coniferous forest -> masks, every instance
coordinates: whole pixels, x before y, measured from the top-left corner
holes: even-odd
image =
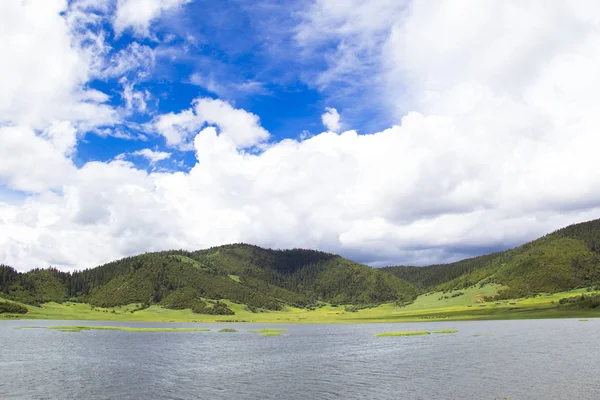
[[[110,307],[135,303],[156,304],[175,309],[189,308],[200,313],[231,314],[225,303],[207,304],[203,299],[219,300],[226,299],[246,305],[251,309],[279,310],[285,305],[307,307],[319,301],[341,304],[375,304],[394,301],[411,302],[417,295],[418,291],[415,286],[392,275],[342,258],[332,254],[309,250],[266,250],[256,246],[236,244],[194,252],[172,251],[145,254],[120,260],[95,268],[71,273],[61,272],[53,268],[19,273],[9,266],[0,266],[0,287],[4,297],[23,303],[34,305],[52,301],[61,302],[68,300],[86,302],[98,307]]]

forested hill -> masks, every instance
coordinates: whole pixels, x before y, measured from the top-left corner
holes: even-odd
[[[243,304],[253,311],[260,309],[277,310],[287,305],[305,307],[321,301],[337,304],[367,305],[393,301],[403,303],[412,301],[419,293],[415,286],[393,275],[343,258],[337,255],[308,250],[270,250],[243,244],[216,247],[196,252],[172,251],[145,254],[120,260],[95,268],[73,273],[65,273],[53,269],[35,270],[19,274],[12,267],[0,266],[0,295],[27,304],[38,304],[51,301],[60,302],[71,300],[86,302],[96,306],[106,307],[138,303],[147,305],[156,304],[175,309],[190,308],[199,313],[227,314],[231,312],[224,303],[217,301],[224,299]]]
[[[600,219],[569,226],[513,249],[442,265],[435,265],[424,267],[415,267],[401,266],[384,268],[384,270],[412,283],[423,291],[461,289],[478,284],[497,283],[506,287],[498,293],[498,298],[515,298],[529,296],[541,293],[552,293],[581,287],[600,286]]]
[[[179,250],[144,254],[119,260],[94,268],[68,274],[54,269],[33,270],[26,273],[17,273],[12,267],[0,265],[0,296],[26,304],[38,304],[51,301],[60,302],[68,300],[89,303],[94,306],[107,307],[139,303],[142,307],[155,304],[174,309],[189,308],[199,313],[228,314],[232,311],[219,299],[244,304],[250,311],[278,310],[286,306],[311,307],[320,301],[334,304],[371,305],[387,302],[409,303],[420,293],[436,290],[446,291],[493,283],[503,286],[495,298],[502,299],[516,298],[600,285],[600,219],[570,226],[513,249],[447,264],[424,267],[391,267],[377,269],[353,262],[337,255],[311,250],[272,250],[244,244],[227,245],[193,252]]]

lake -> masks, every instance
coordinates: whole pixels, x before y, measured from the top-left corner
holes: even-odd
[[[325,325],[205,324],[117,323],[82,321],[0,321],[0,399],[388,399],[520,399],[600,399],[600,318],[583,322],[576,319],[544,320]],[[73,325],[79,324],[148,327],[209,327],[211,332],[157,332],[87,331],[76,333],[42,329],[13,329],[25,325]],[[432,330],[457,328],[459,333],[406,337],[374,337],[379,332],[406,330]],[[278,326],[288,330],[283,337],[263,337],[245,330]],[[218,333],[223,327],[239,329],[239,333]]]

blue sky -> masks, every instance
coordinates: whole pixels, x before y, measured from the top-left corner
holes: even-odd
[[[108,0],[32,0],[0,2],[0,157],[0,261],[22,270],[50,265],[67,270],[91,267],[118,258],[150,251],[180,248],[192,250],[229,243],[244,242],[274,248],[310,248],[333,252],[375,266],[404,264],[419,265],[446,262],[515,246],[569,224],[600,216],[600,173],[597,167],[600,50],[600,7],[594,2],[490,2],[451,0],[296,1]]]
[[[114,76],[105,76],[90,80],[87,85],[110,96],[108,104],[117,107],[127,104],[123,94],[124,83],[132,85],[135,92],[146,93],[144,110],[133,110],[123,123],[110,128],[136,135],[145,131],[130,124],[150,124],[155,116],[188,108],[193,100],[199,97],[221,99],[260,117],[260,123],[271,135],[270,142],[317,134],[325,129],[320,118],[326,107],[335,107],[341,114],[348,105],[347,119],[358,132],[376,131],[390,125],[390,121],[364,103],[359,112],[354,112],[354,102],[349,99],[337,98],[337,93],[351,86],[344,82],[335,82],[319,88],[314,83],[315,76],[328,68],[324,54],[317,53],[298,58],[298,53],[305,51],[295,38],[303,10],[301,4],[290,2],[284,6],[272,1],[253,3],[226,0],[218,3],[207,1],[182,2],[151,22],[152,33],[142,38],[132,25],[121,32],[115,32],[108,17],[102,23],[88,28],[94,34],[101,32],[105,35],[108,59],[114,58],[130,46],[142,46],[152,53],[153,60]],[[159,151],[169,150],[162,138],[146,134],[143,141],[113,136],[100,136],[91,131],[78,143],[75,161],[80,166],[92,160],[109,161],[121,154],[147,148]],[[184,151],[175,151],[168,160],[159,163],[161,168],[189,170],[195,163],[194,155]],[[130,159],[138,168],[145,168],[149,162],[142,157]],[[334,41],[323,46],[335,46]]]

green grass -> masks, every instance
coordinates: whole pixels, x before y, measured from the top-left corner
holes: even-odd
[[[430,335],[430,331],[399,331],[395,332],[387,332],[375,334],[376,337],[382,337],[401,336],[415,336],[426,335]]]
[[[138,332],[187,332],[208,331],[211,329],[205,328],[186,328],[164,327],[157,328],[141,327],[132,327],[110,326],[22,326],[15,329],[44,329],[59,330],[65,332],[76,332],[92,330],[106,330],[115,331]]]
[[[446,334],[457,333],[458,331],[459,330],[448,329],[446,330],[437,330],[432,332],[435,334]]]
[[[313,310],[289,307],[281,311],[271,311],[252,313],[245,305],[222,300],[236,314],[227,316],[196,314],[189,309],[177,310],[168,309],[155,305],[140,311],[139,304],[108,308],[92,308],[89,304],[68,302],[64,303],[46,303],[38,307],[26,305],[29,312],[25,314],[0,314],[0,319],[39,319],[108,321],[167,322],[239,322],[280,324],[285,323],[356,323],[379,322],[415,322],[473,320],[529,319],[542,318],[574,318],[583,319],[600,317],[600,308],[592,309],[557,307],[560,298],[580,296],[583,292],[586,296],[594,293],[581,289],[547,295],[541,295],[531,298],[490,302],[480,302],[482,297],[497,291],[499,287],[490,285],[483,288],[473,287],[461,290],[465,295],[439,300],[445,294],[438,292],[419,296],[414,303],[403,307],[390,303],[353,312],[346,311],[344,306],[333,306],[325,303]]]
[[[448,292],[433,292],[427,293],[418,297],[413,304],[407,306],[407,309],[416,310],[421,310],[435,308],[440,308],[458,306],[465,306],[469,305],[474,306],[484,304],[484,297],[493,296],[497,294],[503,287],[499,285],[489,284],[481,288],[477,286],[473,286],[465,289],[455,290]],[[452,296],[460,293],[464,293],[453,298]]]
[[[229,333],[233,333],[238,332],[238,330],[231,328],[225,328],[218,331],[220,332]]]
[[[288,329],[280,328],[266,328],[262,329],[248,330],[248,332],[259,333],[261,333],[260,336],[267,336],[265,337],[274,336],[284,336],[282,332],[286,332],[287,330]]]

